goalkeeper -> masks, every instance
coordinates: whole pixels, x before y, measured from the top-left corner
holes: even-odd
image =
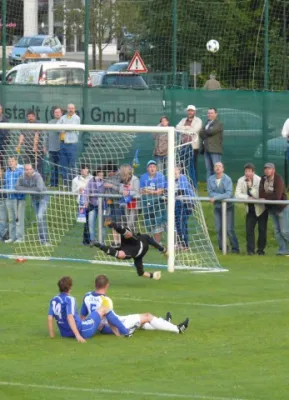
[[[167,250],[163,246],[158,243],[150,236],[146,234],[139,234],[134,235],[130,228],[120,225],[115,224],[117,223],[112,223],[108,226],[112,228],[121,235],[121,244],[118,248],[107,246],[105,244],[95,241],[91,241],[90,247],[94,247],[94,246],[98,248],[108,255],[115,257],[119,259],[133,259],[138,275],[147,278],[158,280],[161,278],[161,272],[157,271],[152,273],[144,271],[143,264],[143,258],[149,249],[149,245],[151,245],[167,256]]]

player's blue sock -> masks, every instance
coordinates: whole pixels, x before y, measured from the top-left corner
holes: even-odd
[[[127,329],[113,312],[114,311],[110,311],[110,312],[106,314],[106,318],[109,323],[114,326],[119,330],[120,335],[127,335],[129,334],[129,330]]]

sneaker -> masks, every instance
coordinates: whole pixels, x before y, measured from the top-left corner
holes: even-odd
[[[172,314],[169,312],[167,312],[166,315],[165,320],[169,322],[172,322]]]
[[[127,330],[130,332],[126,335],[124,336],[127,337],[132,337],[136,330],[137,330],[138,326],[136,325],[135,325]]]
[[[10,244],[14,243],[16,241],[12,239],[7,239],[9,240],[5,240],[5,243]]]
[[[248,252],[248,254],[247,252],[248,256],[252,256],[256,254],[253,252]]]
[[[153,273],[153,279],[157,280],[161,279],[161,272],[159,271],[157,271]]]
[[[265,252],[260,250],[259,251],[258,249],[257,254],[260,255],[264,256],[265,254]]]
[[[13,243],[17,244],[24,243],[24,240],[20,239],[18,239]]]
[[[178,325],[179,333],[182,334],[183,334],[188,327],[189,323],[189,318],[186,318],[184,322],[183,322]]]
[[[90,246],[91,248],[94,247],[100,248],[101,247],[101,243],[95,240],[91,240],[93,241],[90,241]]]
[[[52,244],[48,242],[42,242],[41,245],[47,247],[52,247]]]

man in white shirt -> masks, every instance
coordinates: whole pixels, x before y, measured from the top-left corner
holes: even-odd
[[[199,134],[202,128],[202,122],[200,118],[196,116],[196,107],[193,105],[188,105],[186,110],[187,112],[187,117],[182,119],[177,125],[176,128],[181,135],[181,148],[180,159],[182,166],[183,173],[185,173],[184,169],[188,169],[188,173],[195,187],[197,187],[198,176],[197,173],[197,163],[200,143],[199,138]],[[192,145],[185,145],[189,143]]]
[[[255,229],[257,223],[258,225],[257,255],[265,255],[264,251],[267,239],[267,230],[268,212],[263,204],[246,204],[246,233],[247,251],[248,255],[255,255]],[[259,199],[259,187],[261,178],[255,174],[255,165],[249,163],[244,166],[245,175],[238,179],[235,195],[236,199]]]
[[[282,137],[286,138],[287,140],[288,145],[287,146],[286,159],[289,160],[289,117],[285,122],[282,129],[281,133]]]

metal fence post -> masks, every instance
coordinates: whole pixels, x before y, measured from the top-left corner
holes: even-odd
[[[177,24],[178,24],[177,20],[178,0],[171,0],[173,1],[172,6],[173,29],[172,48],[172,80],[173,86],[176,86],[177,70]]]
[[[103,241],[103,201],[102,197],[98,197],[98,241],[102,243]]]
[[[227,203],[224,201],[222,201],[222,252],[225,256],[227,253]]]
[[[2,23],[2,73],[1,102],[3,107],[5,108],[6,102],[6,92],[5,88],[6,78],[6,61],[7,63],[6,56],[7,36],[7,6],[7,0],[2,0],[2,19],[1,17]],[[5,114],[4,109],[3,112]]]

